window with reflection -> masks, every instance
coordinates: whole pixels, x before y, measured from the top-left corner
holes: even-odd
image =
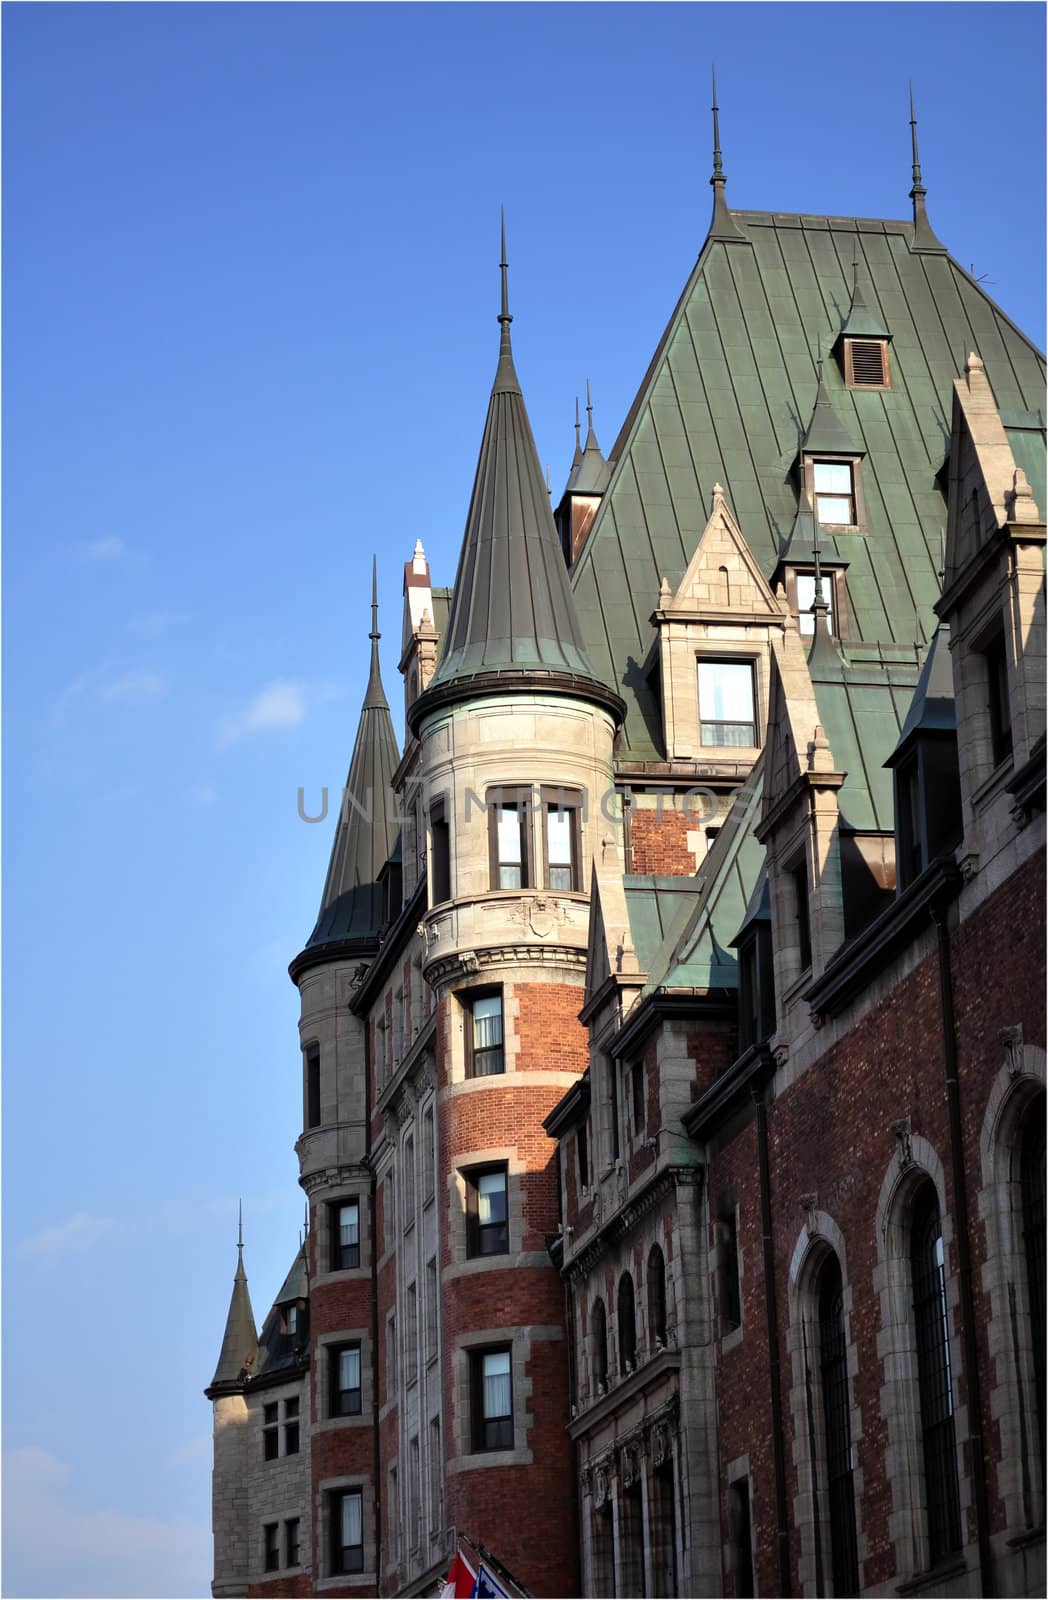
[[[468,1076],[477,1077],[501,1074],[505,1071],[503,1040],[503,1015],[502,992],[476,996],[470,1003],[468,1067]]]
[[[928,1525],[929,1565],[934,1566],[962,1547],[955,1431],[953,1388],[946,1291],[945,1258],[938,1198],[934,1185],[928,1180],[920,1188],[914,1203],[911,1227],[911,1267],[917,1355],[920,1422]]]
[[[856,515],[854,464],[849,461],[836,461],[814,460],[812,468],[817,520],[824,525],[837,526],[856,526]]]
[[[509,1348],[471,1352],[473,1401],[473,1448],[477,1451],[512,1449],[513,1444],[512,1383],[511,1353]]]
[[[753,661],[698,660],[698,687],[700,726],[700,742],[703,747],[753,747],[757,744],[755,705],[754,670]]]

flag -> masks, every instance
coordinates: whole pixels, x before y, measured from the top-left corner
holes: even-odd
[[[480,1565],[475,1587],[472,1592],[474,1600],[510,1600],[509,1593],[497,1580],[483,1561]]]
[[[477,1575],[460,1551],[449,1571],[446,1584],[441,1593],[441,1600],[470,1600],[476,1591]]]

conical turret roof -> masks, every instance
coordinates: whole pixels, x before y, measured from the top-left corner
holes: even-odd
[[[243,1246],[238,1243],[238,1262],[219,1360],[210,1387],[238,1383],[255,1358],[257,1351],[258,1339],[243,1261]]]
[[[852,437],[831,403],[825,384],[821,359],[818,365],[817,391],[812,415],[801,445],[802,454],[865,455],[865,451]]]
[[[451,612],[440,667],[408,713],[416,729],[427,710],[456,698],[540,683],[548,690],[577,693],[609,706],[621,717],[621,701],[597,676],[586,650],[511,349],[505,255],[503,248],[500,353],[481,444],[477,470],[455,582]]]
[[[339,815],[318,920],[302,955],[348,941],[365,944],[376,941],[384,912],[384,899],[378,879],[397,837],[397,809],[391,781],[400,759],[389,707],[382,685],[378,655],[377,588],[373,574],[373,586],[370,672]]]
[[[593,413],[589,380],[587,380],[587,404],[588,428],[584,450],[576,447],[577,451],[564,493],[593,494],[602,494],[610,478],[611,468],[600,448],[593,425]]]

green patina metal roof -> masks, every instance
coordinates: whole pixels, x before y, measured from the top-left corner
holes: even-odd
[[[1010,447],[1017,466],[1023,470],[1030,485],[1041,519],[1048,519],[1048,470],[1046,466],[1045,435],[1044,426],[1037,413],[1032,414],[1020,424],[1012,424],[1008,419],[1008,413],[1002,411],[1002,420]]]
[[[753,820],[759,813],[763,782],[763,761],[759,758],[745,785],[739,792],[697,877],[685,881],[694,886],[689,914],[676,930],[671,929],[652,962],[645,994],[660,988],[694,988],[700,990],[737,987],[737,962],[729,947],[745,917],[752,892],[764,862],[764,851],[752,833]]]
[[[842,828],[891,833],[894,827],[893,790],[891,775],[883,766],[897,744],[914,695],[918,677],[917,662],[846,662],[836,650],[832,654],[813,651],[808,663],[818,711],[837,769],[847,775],[838,796]]]
[[[651,875],[627,874],[623,880],[633,946],[641,972],[648,972],[664,941],[673,933],[692,906],[697,889],[697,880],[691,877],[666,877]]]
[[[840,332],[840,337],[856,337],[890,339],[892,334],[882,315],[867,303],[861,278],[857,253],[853,267],[852,295],[848,313]]]
[[[571,578],[587,650],[599,676],[619,689],[628,706],[621,753],[648,760],[662,755],[658,690],[651,674],[655,608],[663,573],[675,589],[705,527],[713,484],[720,481],[754,556],[770,576],[798,513],[797,488],[791,470],[816,402],[818,353],[837,337],[850,305],[856,251],[867,308],[892,336],[892,388],[886,391],[847,389],[836,363],[827,363],[823,382],[831,410],[865,454],[861,469],[867,528],[831,539],[845,562],[851,639],[912,646],[916,612],[925,639],[932,633],[946,504],[936,479],[948,450],[953,382],[971,349],[980,353],[1000,407],[1029,411],[1043,406],[1044,360],[955,259],[937,247],[914,248],[914,222],[727,211],[707,240],[613,449],[611,479]],[[1021,461],[1040,505],[1044,458]]]
[[[956,713],[952,662],[950,656],[948,623],[940,623],[933,637],[896,747],[886,759],[886,764],[892,767],[918,733],[947,733],[956,731]]]
[[[378,880],[396,839],[398,808],[392,791],[392,778],[400,758],[390,712],[381,681],[378,650],[377,596],[373,583],[370,675],[339,813],[318,920],[305,949],[310,951],[345,940],[370,940],[376,938],[384,916],[384,893]]]

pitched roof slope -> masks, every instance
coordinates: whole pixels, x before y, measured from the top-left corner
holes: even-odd
[[[601,700],[609,700],[607,684],[600,684],[586,648],[572,596],[547,491],[513,359],[510,337],[505,255],[503,249],[500,354],[483,434],[477,469],[455,581],[446,637],[438,670],[413,709],[413,720],[455,684],[468,693],[478,675],[497,673],[500,681],[533,676],[565,675],[599,685]]]
[[[243,1247],[238,1244],[238,1261],[220,1354],[211,1386],[238,1382],[246,1367],[253,1362],[257,1352],[258,1340],[243,1261]]]
[[[383,897],[378,878],[397,836],[397,808],[391,782],[400,758],[388,703],[382,685],[378,655],[377,594],[373,580],[370,673],[340,810],[317,923],[305,948],[308,952],[341,941],[374,941],[383,918]]]
[[[848,567],[846,578],[854,639],[912,645],[915,609],[930,635],[946,506],[935,481],[948,449],[953,382],[971,348],[979,349],[1000,406],[1028,412],[1043,406],[1044,362],[1039,353],[955,260],[943,252],[912,249],[913,222],[732,211],[742,239],[708,238],[611,453],[613,474],[571,578],[587,648],[597,671],[627,699],[623,754],[649,759],[660,754],[658,695],[650,674],[654,630],[649,622],[663,573],[675,589],[704,527],[714,481],[722,483],[747,541],[766,574],[770,574],[797,515],[798,499],[791,468],[815,406],[819,350],[831,346],[851,309],[856,251],[867,307],[892,334],[892,386],[888,391],[846,389],[836,363],[825,363],[826,398],[845,431],[866,451],[861,471],[868,526],[863,534],[839,535],[831,541]]]

